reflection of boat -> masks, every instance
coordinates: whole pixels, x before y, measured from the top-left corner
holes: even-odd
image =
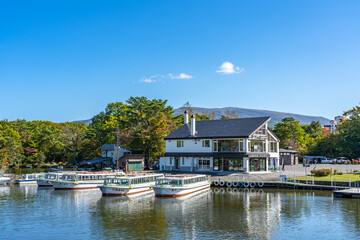
[[[109,176],[114,176],[117,174],[112,172],[107,173],[103,172],[95,173],[86,172],[84,173],[65,173],[57,180],[52,180],[51,182],[55,190],[68,190],[85,189],[89,189],[96,188],[101,185],[103,184],[105,178]]]
[[[4,184],[10,181],[10,178],[9,177],[5,177],[0,171],[0,184]]]
[[[56,180],[60,178],[63,175],[60,173],[47,173],[42,176],[40,176],[37,180],[37,185],[40,187],[51,187],[53,186],[51,182],[52,180]]]
[[[156,180],[156,184],[150,187],[154,188],[155,196],[160,197],[179,197],[187,195],[204,190],[210,188],[210,183],[207,179],[206,175],[168,175],[170,176],[161,177]]]
[[[149,191],[147,192],[143,192],[138,194],[128,195],[124,195],[116,197],[111,197],[101,198],[100,202],[107,204],[126,204],[126,205],[130,203],[131,204],[138,203],[136,202],[141,202],[155,198],[153,192]]]
[[[104,184],[99,187],[104,195],[125,195],[138,194],[144,192],[152,191],[150,186],[155,184],[155,180],[160,177],[165,176],[162,174],[144,174],[140,175],[135,175],[131,176],[129,175],[122,177],[109,177],[105,179]]]
[[[0,186],[0,197],[8,195],[10,192],[10,187],[4,186]]]
[[[43,176],[45,174],[43,173],[35,173],[31,174],[25,174],[23,175],[19,178],[15,180],[15,183],[18,184],[36,184],[38,178]]]

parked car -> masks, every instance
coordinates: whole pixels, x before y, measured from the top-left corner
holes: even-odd
[[[338,159],[335,158],[333,158],[329,160],[329,163],[333,164],[337,162],[335,161]]]
[[[338,164],[344,163],[348,163],[349,161],[349,159],[345,157],[338,157],[336,161]]]
[[[331,163],[333,162],[329,159],[326,158],[321,160],[321,164],[326,164]]]

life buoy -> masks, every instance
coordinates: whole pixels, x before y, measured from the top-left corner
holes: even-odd
[[[220,191],[221,193],[225,193],[225,192],[224,188],[221,188]]]
[[[227,190],[227,193],[232,193],[232,188],[227,188],[226,192]]]
[[[239,182],[238,185],[239,188],[242,188],[244,186],[243,182]]]
[[[249,187],[249,182],[245,181],[243,185],[246,189],[247,188]]]
[[[248,193],[249,191],[248,187],[247,189],[246,187],[244,190],[244,193]]]
[[[260,188],[264,186],[264,184],[261,180],[259,183],[258,181],[258,185]]]
[[[265,193],[264,192],[264,190],[260,189],[259,192],[261,194]]]
[[[233,191],[234,193],[238,193],[238,189],[236,188],[234,188]]]
[[[225,183],[222,179],[219,183],[220,186],[224,186],[225,184]]]
[[[219,181],[217,180],[213,182],[214,186],[218,186],[219,185]]]
[[[250,191],[250,193],[254,193],[256,190],[253,188],[251,188]]]
[[[228,181],[227,183],[226,181],[226,186],[229,187],[233,186],[232,185],[232,182]]]
[[[288,178],[287,177],[283,177],[282,179],[281,177],[281,181],[286,182],[288,181]]]
[[[249,184],[251,188],[254,188],[256,186],[255,182],[250,182],[250,184]]]
[[[218,194],[219,193],[219,189],[217,188],[215,188],[214,191],[215,194]]]
[[[237,187],[238,186],[238,182],[234,181],[233,180],[232,185],[233,187]]]

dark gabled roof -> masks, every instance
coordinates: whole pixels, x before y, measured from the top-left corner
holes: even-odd
[[[84,161],[77,163],[80,164],[85,164],[90,165],[98,163],[103,163],[105,161],[109,161],[113,158],[109,157],[103,157],[99,158],[91,160]]]
[[[244,138],[248,137],[263,124],[270,120],[270,117],[258,117],[254,118],[244,118],[230,119],[214,120],[210,120],[196,121],[195,127],[196,127],[196,136],[190,136],[190,123],[185,124],[174,131],[164,138],[165,140],[178,139],[206,138]]]

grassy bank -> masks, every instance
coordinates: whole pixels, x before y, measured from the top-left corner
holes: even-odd
[[[333,181],[342,182],[349,182],[349,177],[353,183],[355,181],[360,181],[360,175],[358,174],[344,174],[342,175],[331,175],[318,177],[314,176],[314,181],[331,181],[331,176],[333,180]],[[298,176],[300,177],[296,177],[296,180],[306,180],[306,176]],[[310,179],[310,181],[312,180],[312,176],[307,176],[308,182]],[[290,179],[293,180],[293,179],[294,178]]]

